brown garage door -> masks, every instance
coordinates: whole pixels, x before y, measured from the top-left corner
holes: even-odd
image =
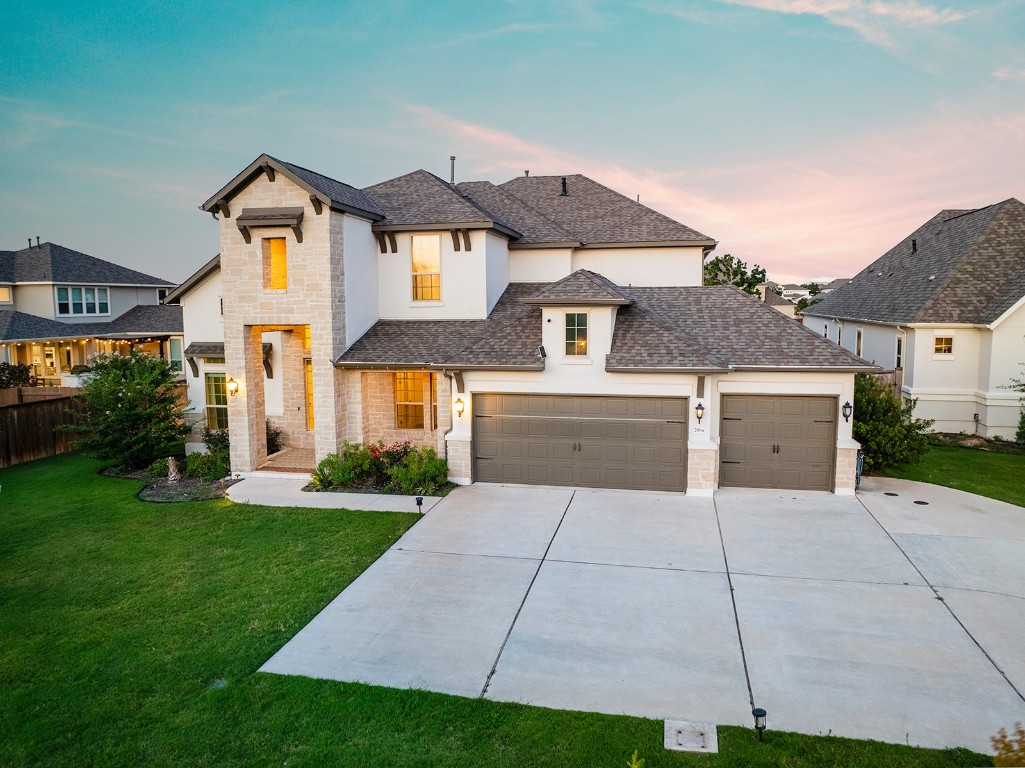
[[[837,400],[825,397],[724,395],[721,404],[722,418],[720,434],[720,487],[752,487],[832,491],[835,462]]]
[[[474,396],[474,476],[477,481],[631,489],[684,491],[686,486],[686,427],[687,399],[675,398],[588,397],[502,394],[479,394]]]

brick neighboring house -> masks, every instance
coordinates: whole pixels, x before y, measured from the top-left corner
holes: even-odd
[[[1013,439],[1020,409],[1020,395],[1005,388],[1013,378],[1022,378],[1021,362],[1025,360],[1025,205],[1013,198],[977,210],[942,210],[861,272],[804,312],[806,327],[884,367],[900,372],[904,398],[918,398],[917,415],[936,420],[935,430],[974,433]]]
[[[283,429],[288,450],[307,450],[312,462],[341,449],[344,441],[407,440],[434,447],[447,458],[454,482],[486,481],[669,490],[708,495],[718,486],[810,488],[853,494],[856,445],[840,406],[853,399],[853,374],[874,368],[731,286],[701,286],[703,260],[716,241],[580,175],[521,177],[497,186],[487,181],[450,184],[423,170],[360,189],[263,154],[202,205],[219,220],[220,254],[167,298],[183,304],[190,389],[207,418],[230,425],[233,471],[248,472],[268,466],[263,426],[266,419]],[[238,384],[237,396],[226,395],[229,380]]]
[[[70,373],[74,366],[85,365],[99,352],[124,353],[133,348],[167,359],[180,371],[182,363],[182,314],[179,307],[159,305],[162,298],[175,284],[53,243],[43,243],[16,251],[0,251],[0,361],[28,365],[40,382],[49,385],[78,386],[78,378]]]

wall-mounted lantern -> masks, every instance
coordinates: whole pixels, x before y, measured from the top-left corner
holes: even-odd
[[[845,422],[849,422],[851,416],[853,412],[853,407],[848,400],[842,407],[842,414],[845,418]]]
[[[700,401],[695,408],[695,413],[698,423],[700,424],[705,412],[705,408]]]
[[[240,385],[237,381],[232,378],[229,378],[226,383],[226,389],[229,395],[233,397],[238,393]]]
[[[457,398],[454,402],[455,410],[458,416],[461,417],[465,410],[465,404],[462,398]]]

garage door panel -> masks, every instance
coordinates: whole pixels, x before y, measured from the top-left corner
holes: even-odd
[[[820,442],[829,442],[833,440],[834,425],[831,421],[830,423],[815,423],[808,425],[804,435],[806,440]]]
[[[672,398],[589,397],[516,395],[508,397],[486,395],[474,397],[475,457],[475,479],[493,482],[515,482],[592,487],[615,487],[683,491],[686,483],[686,424],[670,422],[667,417],[686,417],[686,399]],[[515,413],[501,411],[506,406],[515,409]]]

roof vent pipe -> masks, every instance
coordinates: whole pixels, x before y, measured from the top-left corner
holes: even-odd
[[[566,177],[561,177],[561,192],[560,196],[568,196],[567,182]]]
[[[524,173],[525,177],[529,177],[529,173],[530,173],[529,169],[528,169],[524,171]]]
[[[912,239],[912,244],[911,242],[912,248],[912,253],[916,253],[917,251],[917,241],[916,239]]]
[[[32,240],[30,236],[28,239],[28,247],[30,250],[33,246],[32,245]]]
[[[455,166],[456,156],[450,156],[450,183],[455,184]]]
[[[36,236],[36,247],[40,247],[40,237],[38,236]]]

